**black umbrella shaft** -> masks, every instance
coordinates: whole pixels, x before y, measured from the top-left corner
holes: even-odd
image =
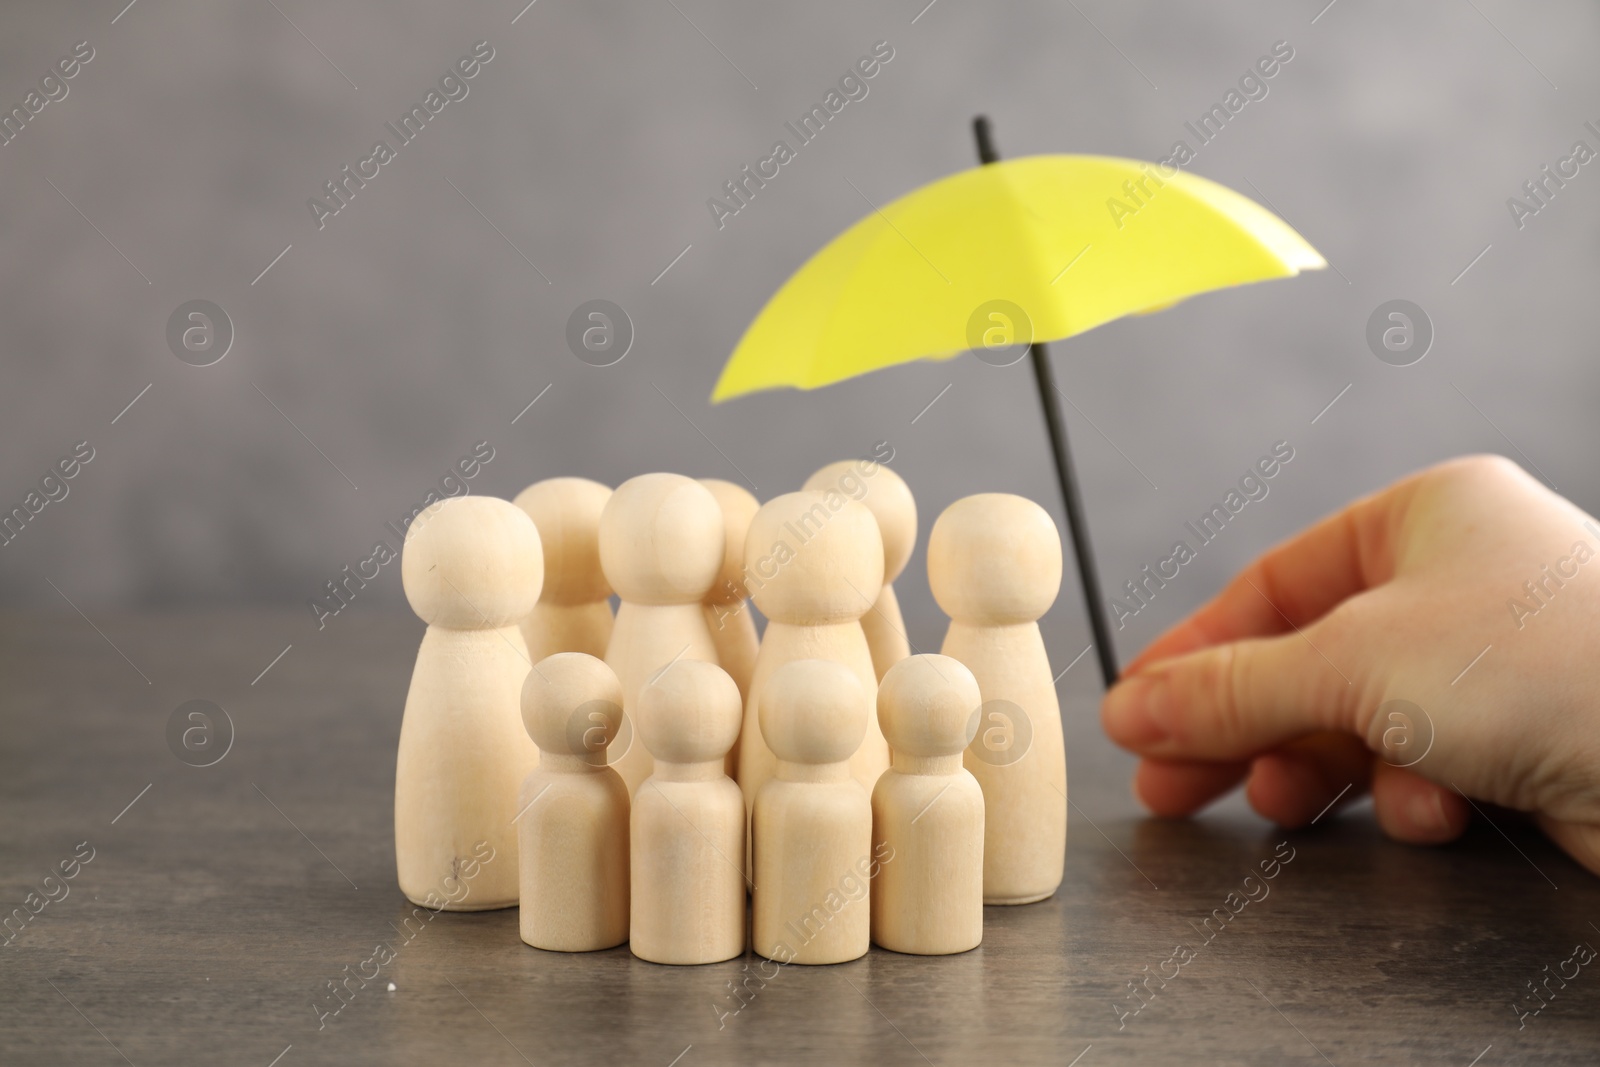
[[[999,161],[999,155],[993,143],[991,130],[986,116],[977,116],[974,120],[974,131],[980,163],[987,165]]]
[[[1046,345],[1034,341],[1029,349],[1050,442],[1082,589],[1103,681],[1108,690],[1118,680],[1118,674],[1110,627],[1076,475],[1068,447],[1066,426],[1057,398],[1058,394]],[[986,164],[998,161],[999,155],[994,145],[987,118],[980,116],[974,119],[974,130],[980,162]]]
[[[1048,353],[1044,344],[1036,342],[1029,349],[1053,454],[1078,572],[1088,612],[1097,657],[1105,686],[1108,690],[1118,680],[1118,670],[1103,596],[1077,479],[1068,448],[1065,423],[1055,398],[1057,394]]]

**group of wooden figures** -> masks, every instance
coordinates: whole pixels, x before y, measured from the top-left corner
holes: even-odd
[[[1052,896],[1062,880],[1067,820],[1065,751],[1052,674],[1037,623],[1058,594],[1063,559],[1057,527],[1037,503],[1009,494],[979,494],[956,501],[936,521],[926,546],[931,593],[952,620],[940,655],[912,655],[891,582],[903,571],[916,541],[916,503],[902,479],[881,462],[838,462],[764,505],[735,484],[655,472],[630,479],[615,490],[585,479],[557,478],[533,484],[512,502],[474,495],[436,502],[412,521],[401,558],[405,595],[428,627],[417,658],[400,735],[395,800],[399,887],[412,902],[467,911],[519,906],[521,939],[540,949],[587,952],[628,943],[635,956],[662,964],[703,964],[754,951],[781,962],[831,964],[861,957],[871,944],[906,953],[965,952],[981,943],[984,904],[1026,904]],[[479,865],[474,848],[487,839],[498,859]],[[445,893],[471,867],[471,893]],[[759,638],[747,597],[768,621]]]

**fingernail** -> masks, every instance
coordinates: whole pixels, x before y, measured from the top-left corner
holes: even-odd
[[[1447,819],[1443,809],[1440,794],[1430,789],[1427,793],[1415,796],[1407,804],[1407,816],[1415,830],[1431,834],[1443,832],[1447,825]]]
[[[1123,680],[1111,690],[1106,699],[1107,730],[1121,744],[1137,748],[1151,745],[1166,739],[1169,734],[1160,722],[1160,704],[1164,697],[1166,685],[1143,676]]]

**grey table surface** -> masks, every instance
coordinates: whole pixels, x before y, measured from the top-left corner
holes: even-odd
[[[283,611],[0,618],[0,901],[7,913],[49,899],[0,950],[0,1063],[64,1064],[632,1063],[684,1067],[718,1063],[1051,1064],[1591,1064],[1600,1059],[1600,976],[1591,965],[1553,990],[1538,1015],[1527,984],[1566,970],[1580,941],[1600,947],[1600,884],[1506,812],[1451,847],[1423,851],[1386,842],[1359,804],[1303,832],[1279,832],[1234,804],[1192,823],[1144,819],[1127,795],[1127,762],[1109,755],[1087,695],[1065,700],[1072,812],[1065,884],[1052,900],[1028,907],[987,909],[983,946],[959,957],[920,958],[879,951],[835,968],[764,967],[755,956],[700,968],[667,968],[637,961],[624,949],[575,956],[540,952],[520,943],[514,911],[439,915],[406,940],[395,931],[410,910],[394,885],[391,793],[400,714],[420,625],[400,615],[355,616],[308,638],[303,619]],[[174,707],[196,697],[225,707],[236,733],[226,756],[209,768],[185,766],[168,749],[165,730]],[[1209,940],[1202,924],[1264,859],[1293,852],[1268,889]],[[329,982],[361,969],[382,941],[394,958],[335,1015],[319,1017]],[[1177,969],[1135,1001],[1129,982]],[[92,848],[69,882],[44,879]],[[1167,965],[1179,945],[1193,957]]]

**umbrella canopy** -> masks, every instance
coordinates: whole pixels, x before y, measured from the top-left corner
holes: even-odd
[[[744,335],[713,390],[712,402],[779,386],[811,389],[892,365],[923,358],[944,359],[974,348],[988,362],[1006,364],[1030,354],[1103,680],[1109,689],[1118,676],[1112,634],[1045,341],[1071,336],[1125,315],[1151,313],[1208,290],[1287,276],[1326,266],[1325,260],[1281,219],[1241,195],[1172,166],[1109,157],[1050,155],[1000,162],[986,117],[973,122],[981,167],[934,182],[874,211],[814,255],[766,305]]]
[[[918,358],[945,359],[976,347],[995,301],[1007,302],[1023,314],[1019,323],[1013,310],[1001,318],[1006,345],[1066,338],[1129,314],[1157,311],[1198,293],[1323,268],[1326,260],[1275,214],[1224,186],[1169,166],[1119,158],[1081,155],[1047,155],[1013,159],[953,174],[874,210],[815,254],[769,301],[742,337],[713,391],[712,402],[775,387],[815,388]]]

